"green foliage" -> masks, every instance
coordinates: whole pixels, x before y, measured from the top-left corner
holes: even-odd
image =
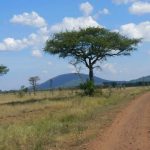
[[[58,33],[54,34],[53,38],[47,41],[46,45],[44,50],[49,53],[53,54],[57,54],[61,57],[66,57],[70,56],[75,58],[79,60],[80,61],[84,61],[84,56],[87,58],[93,56],[100,58],[101,56],[104,60],[107,56],[113,56],[114,54],[119,55],[129,55],[131,51],[135,50],[137,44],[141,41],[138,39],[130,39],[115,32],[112,32],[104,28],[95,28],[91,27],[86,29],[82,29],[79,31],[70,31]],[[95,57],[92,59],[94,60]]]
[[[18,97],[22,98],[22,96],[23,98],[28,91],[28,88],[24,86],[21,86],[21,88],[18,93]]]
[[[9,70],[6,66],[0,65],[0,75],[6,74]]]
[[[29,78],[29,82],[31,85],[35,96],[36,93],[37,83],[37,82],[41,79],[37,76],[34,76]]]
[[[92,96],[94,94],[95,90],[94,82],[89,80],[88,79],[85,83],[81,83],[80,86],[80,87],[84,92],[85,96],[86,95]]]

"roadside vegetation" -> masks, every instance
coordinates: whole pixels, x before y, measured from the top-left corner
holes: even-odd
[[[145,92],[150,89],[147,87],[133,87],[131,88],[125,88],[119,89],[115,88],[101,89],[100,88],[96,89],[95,94],[91,97],[83,95],[80,90],[73,89],[71,90],[58,90],[38,92],[34,96],[34,93],[26,93],[24,96],[20,97],[16,94],[0,94],[0,150],[18,150],[61,150],[77,150],[82,149],[82,145],[91,140],[97,136],[97,134],[102,134],[105,128],[106,128],[110,125],[117,114],[132,100],[137,96]]]

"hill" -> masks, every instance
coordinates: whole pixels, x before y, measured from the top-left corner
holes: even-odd
[[[150,82],[150,76],[144,76],[146,77],[141,77],[137,79],[131,80],[128,82],[132,83],[145,82]]]
[[[44,90],[54,88],[66,88],[79,86],[80,83],[84,82],[88,79],[88,75],[86,74],[80,74],[80,76],[76,73],[67,73],[69,74],[64,74],[60,75],[48,80],[43,83],[42,82],[39,86],[38,84],[38,89],[40,90]],[[150,82],[150,76],[147,76],[132,80],[128,81],[113,81],[107,80],[94,76],[94,80],[96,85],[102,85],[104,83],[113,84],[111,83],[115,82],[119,85],[122,84],[131,85],[135,85],[136,87],[136,83],[145,82]]]
[[[42,89],[42,90],[46,89],[55,88],[61,88],[59,87],[65,88],[78,86],[80,83],[84,82],[88,79],[88,75],[84,74],[80,74],[80,76],[76,73],[70,73],[66,74],[63,74],[55,77],[43,83],[38,86],[38,89]],[[95,76],[94,79],[96,85],[100,85],[104,83],[102,82],[111,82],[109,81]]]

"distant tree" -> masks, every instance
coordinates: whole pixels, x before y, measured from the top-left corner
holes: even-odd
[[[26,86],[22,85],[20,90],[24,92],[25,93],[29,92],[28,91],[28,88]]]
[[[28,88],[23,85],[24,86],[21,86],[20,90],[18,92],[18,97],[20,97],[20,98],[24,96],[26,96],[24,95],[28,92]]]
[[[118,56],[123,55],[130,55],[131,52],[137,49],[137,44],[142,40],[140,39],[132,39],[122,35],[119,33],[110,31],[104,28],[100,28],[90,27],[85,29],[81,29],[78,31],[69,31],[57,33],[54,34],[52,38],[51,38],[47,41],[45,46],[44,51],[54,55],[60,55],[58,56],[64,58],[68,57],[72,58],[75,63],[82,63],[88,68],[89,72],[89,80],[93,82],[94,82],[94,74],[93,72],[94,68],[101,67],[96,63],[106,61],[108,57]]]
[[[6,66],[0,65],[0,75],[2,75],[6,74],[9,70]]]
[[[41,79],[37,76],[33,76],[35,77],[30,77],[29,80],[30,85],[31,84],[34,94],[35,96],[36,92],[37,82]]]

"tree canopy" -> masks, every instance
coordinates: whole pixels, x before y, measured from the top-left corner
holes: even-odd
[[[41,79],[37,76],[33,76],[35,77],[30,77],[29,79],[29,83],[30,83],[33,89],[34,95],[35,95],[37,84],[37,82]]]
[[[97,62],[99,61],[101,62],[107,60],[108,56],[109,57],[124,55],[130,55],[132,51],[136,50],[137,48],[137,44],[142,40],[140,39],[129,38],[125,36],[124,36],[119,33],[110,31],[110,30],[104,28],[100,28],[90,27],[85,29],[81,29],[78,31],[69,31],[57,33],[54,34],[53,37],[48,40],[44,49],[44,51],[54,55],[58,53],[58,56],[63,58],[67,57],[71,57],[75,62],[76,63],[83,63],[89,70],[89,78],[92,82],[93,80],[93,69],[97,67]]]
[[[0,75],[6,74],[9,70],[6,66],[0,65]]]

